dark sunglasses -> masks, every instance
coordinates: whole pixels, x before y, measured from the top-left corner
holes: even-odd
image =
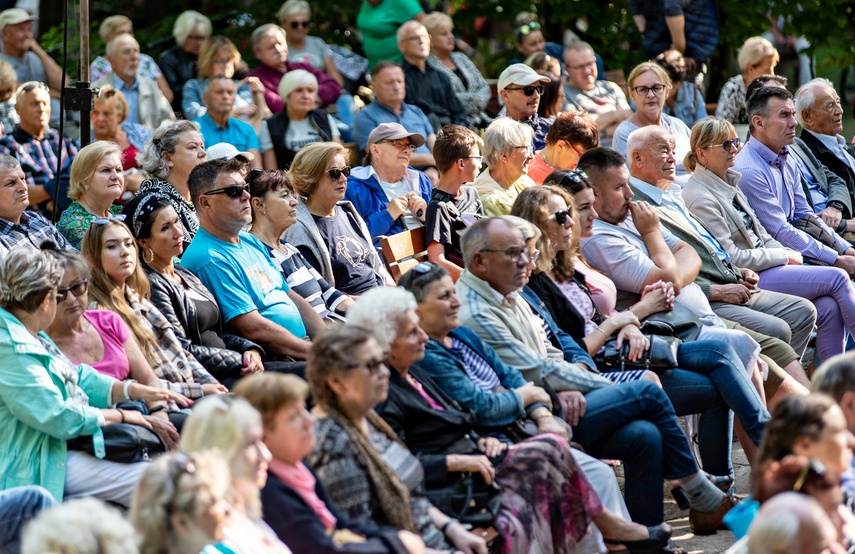
[[[65,301],[70,291],[75,297],[79,297],[86,293],[88,289],[88,280],[85,279],[66,288],[61,289],[57,289],[56,294],[58,304]]]
[[[44,90],[49,92],[49,87],[41,82],[31,82],[23,85],[20,89],[19,93],[27,93],[32,91],[37,88]]]
[[[711,145],[708,148],[722,147],[725,152],[729,152],[734,147],[739,148],[741,142],[739,138],[735,136],[735,138],[723,142],[723,143]]]
[[[536,92],[540,95],[542,95],[544,91],[544,87],[541,85],[531,85],[523,87],[507,87],[504,89],[510,91],[517,90],[522,90],[525,96],[532,96]]]
[[[565,210],[560,210],[555,212],[554,215],[556,221],[559,225],[564,226],[567,221],[572,215],[572,208],[568,208]]]
[[[90,223],[90,225],[104,225],[110,222],[124,222],[126,218],[126,214],[119,214],[115,215],[111,215],[110,217],[104,217],[93,219]]]
[[[341,168],[331,168],[325,172],[334,180],[338,180],[343,174],[346,178],[350,176],[351,168],[350,166],[346,166]]]
[[[291,21],[290,24],[291,28],[296,29],[300,27],[306,28],[310,25],[310,21],[308,20],[304,20],[300,21]]]
[[[235,199],[240,198],[244,192],[249,192],[250,184],[246,184],[242,186],[240,185],[234,185],[212,190],[207,192],[203,193],[203,195],[208,195],[225,194],[228,198]]]

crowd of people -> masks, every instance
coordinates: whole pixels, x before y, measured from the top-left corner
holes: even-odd
[[[603,78],[603,61],[587,42],[551,43],[536,19],[522,13],[514,37],[519,56],[494,81],[500,113],[491,110],[492,86],[455,39],[451,15],[424,12],[416,0],[364,0],[358,19],[374,101],[362,106],[353,99],[354,63],[311,34],[311,7],[305,0],[287,0],[272,21],[253,30],[250,45],[259,67],[248,68],[238,47],[197,11],[182,12],[174,26],[175,45],[155,59],[140,52],[130,19],[116,14],[100,22],[106,52],[92,61],[94,143],[80,146],[54,129],[58,68],[32,37],[32,15],[18,7],[0,12],[0,93],[0,135],[0,550],[33,554],[64,551],[167,554],[258,553],[680,553],[664,515],[664,490],[669,487],[698,535],[731,528],[739,539],[731,552],[845,553],[854,546],[855,357],[846,354],[855,326],[855,150],[843,136],[840,98],[829,80],[808,78],[793,95],[773,69],[781,56],[766,37],[748,38],[739,53],[740,74],[727,82],[711,118],[703,94],[703,69],[719,38],[709,0],[667,1],[657,11],[630,1],[649,60],[630,69],[625,87]],[[403,272],[382,254],[381,241],[398,236],[424,246]],[[733,436],[737,437],[752,467],[751,495],[744,500],[734,495]],[[612,465],[623,465],[623,493]]]

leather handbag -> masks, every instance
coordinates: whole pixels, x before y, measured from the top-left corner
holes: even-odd
[[[626,340],[620,349],[616,347],[616,338],[609,338],[596,358],[597,362],[620,371],[642,369],[653,371],[659,373],[678,367],[677,360],[677,351],[682,342],[679,338],[647,334],[649,348],[643,352],[639,359],[632,361],[628,360],[630,346]]]
[[[451,474],[455,477],[449,476],[451,482],[444,487],[426,490],[427,496],[432,505],[447,515],[458,520],[462,523],[476,527],[488,527],[493,525],[495,519],[498,514],[501,502],[501,491],[494,481],[488,486],[479,474],[474,474],[467,472],[460,474]]]
[[[146,427],[128,423],[115,423],[102,427],[104,446],[104,452],[97,452],[91,435],[80,436],[66,442],[68,450],[82,451],[98,458],[120,463],[134,463],[151,460],[166,451],[165,445],[157,433]],[[116,407],[123,409],[139,411],[144,414],[148,414],[145,404],[140,401],[133,401],[120,404]]]
[[[690,342],[696,340],[703,325],[699,318],[690,309],[676,302],[672,310],[658,312],[650,315],[642,323],[640,330],[645,334],[679,338],[681,341]]]

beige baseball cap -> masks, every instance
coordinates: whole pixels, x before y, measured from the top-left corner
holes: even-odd
[[[425,143],[425,137],[418,133],[409,133],[401,124],[392,122],[390,123],[383,123],[377,126],[370,134],[367,143],[367,147],[382,140],[394,140],[408,138],[414,146],[419,147]]]
[[[13,25],[29,21],[37,20],[37,18],[25,10],[18,8],[12,8],[0,12],[0,32],[7,25]]]
[[[550,82],[549,78],[543,75],[539,74],[533,69],[527,65],[520,63],[509,65],[500,75],[497,85],[497,90],[504,90],[508,85],[526,86],[541,82]]]

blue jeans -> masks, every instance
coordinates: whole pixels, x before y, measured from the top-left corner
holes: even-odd
[[[57,504],[52,495],[44,488],[37,486],[19,486],[0,492],[0,552],[8,554],[18,554],[20,550],[20,536],[24,526],[40,512]]]

